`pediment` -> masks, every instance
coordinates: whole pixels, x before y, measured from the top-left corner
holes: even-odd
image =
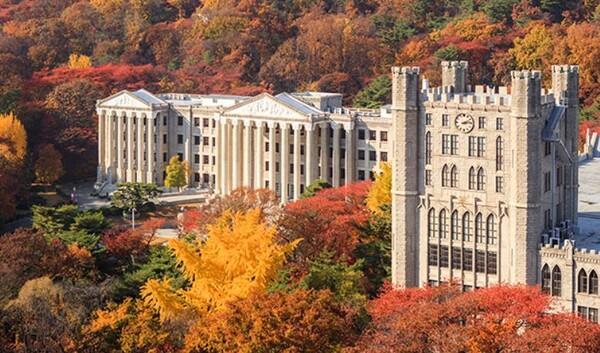
[[[306,120],[309,114],[307,114],[292,107],[282,102],[269,94],[262,94],[258,96],[227,109],[224,113],[225,116],[258,117],[256,118],[264,117],[273,118],[296,119]]]
[[[123,91],[100,101],[99,101],[97,106],[100,108],[105,107],[111,107],[134,108],[142,108],[142,109],[150,107],[150,104],[137,97],[128,91]]]

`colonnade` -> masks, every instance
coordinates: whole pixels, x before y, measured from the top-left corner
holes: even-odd
[[[163,151],[162,130],[160,120],[160,115],[154,116],[143,113],[125,113],[117,114],[113,111],[110,115],[105,113],[99,115],[98,127],[99,131],[98,137],[99,161],[98,180],[105,179],[108,183],[127,182],[162,183],[162,159]]]

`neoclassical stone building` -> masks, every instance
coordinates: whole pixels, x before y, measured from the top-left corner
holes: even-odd
[[[393,282],[406,286],[434,285],[453,279],[458,279],[466,290],[502,283],[541,284],[542,290],[559,298],[559,304],[569,310],[576,311],[597,322],[600,305],[597,274],[600,270],[600,257],[595,250],[577,248],[578,152],[578,87],[579,73],[578,66],[552,66],[552,89],[546,90],[541,87],[541,73],[537,71],[512,71],[511,87],[467,86],[468,62],[443,62],[442,87],[429,88],[426,80],[422,84],[419,68],[393,67],[392,137],[393,146],[390,152],[393,169],[393,267]]]
[[[284,201],[297,199],[316,178],[326,179],[334,186],[369,178],[378,163],[388,159],[388,132],[391,125],[391,115],[388,106],[378,110],[362,110],[342,108],[342,94],[312,92],[271,95],[267,93],[252,97],[217,95],[163,94],[156,95],[144,90],[134,92],[124,91],[97,102],[97,112],[99,119],[99,153],[98,182],[112,184],[122,181],[163,183],[166,165],[171,156],[178,155],[190,164],[192,171],[190,187],[210,187],[217,193],[225,194],[240,186],[272,188]]]

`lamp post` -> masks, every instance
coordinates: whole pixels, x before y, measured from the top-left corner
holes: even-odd
[[[135,229],[135,213],[137,210],[134,206],[131,210],[132,225],[132,229]]]

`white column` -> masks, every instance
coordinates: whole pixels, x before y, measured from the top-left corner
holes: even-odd
[[[329,145],[328,140],[329,134],[328,123],[323,123],[320,125],[321,137],[320,135],[321,145],[321,153],[320,157],[321,169],[321,173],[320,178],[326,181],[330,182],[329,173]]]
[[[155,179],[154,174],[155,176],[154,157],[155,144],[154,137],[154,130],[155,132],[154,126],[155,120],[151,114],[147,119],[147,139],[146,143],[147,149],[147,176],[146,183],[155,183]]]
[[[264,131],[264,125],[262,121],[256,121],[257,128],[256,129],[256,134],[254,146],[254,155],[255,159],[254,168],[254,188],[258,189],[266,187],[265,186],[263,174],[264,168],[264,141],[263,137]]]
[[[220,171],[220,190],[222,195],[225,195],[229,193],[228,184],[228,179],[230,176],[228,170],[228,153],[227,124],[227,120],[221,120],[220,123],[220,163],[219,167]]]
[[[134,119],[136,119],[135,113],[131,115],[127,116],[127,182],[135,182],[135,178],[134,153],[133,154],[134,148]]]
[[[341,165],[340,146],[341,143],[340,138],[340,128],[341,128],[340,124],[334,124],[332,127],[334,132],[333,141],[333,149],[332,164],[333,168],[332,175],[332,187],[340,187],[340,163]]]
[[[117,176],[116,180],[119,182],[125,181],[124,174],[125,174],[124,165],[124,159],[123,154],[124,148],[123,129],[124,123],[123,121],[125,116],[121,115],[117,117],[117,151],[116,155],[117,159]]]
[[[144,167],[144,157],[143,153],[144,149],[144,143],[143,139],[144,135],[144,126],[143,124],[144,116],[141,115],[137,117],[137,122],[136,126],[137,132],[137,137],[136,142],[137,146],[136,150],[137,170],[137,182],[145,182]]]
[[[98,170],[99,168],[97,182],[101,182],[103,179],[105,171],[105,152],[106,148],[105,146],[106,142],[105,125],[105,121],[106,117],[105,113],[100,113],[102,114],[98,114]]]
[[[309,186],[316,178],[315,173],[316,151],[314,140],[314,130],[312,124],[306,124],[305,127],[306,140],[305,151],[305,188]]]
[[[277,162],[275,144],[276,146],[276,124],[271,121],[268,122],[269,134],[269,152],[268,150],[269,156],[269,185],[271,190],[276,191],[277,175],[275,166]]]
[[[113,119],[116,118],[112,115],[108,116],[107,125],[105,133],[106,133],[107,147],[106,151],[107,159],[106,158],[107,181],[110,185],[113,183],[115,171],[113,161],[114,163],[114,155],[113,157],[114,149],[114,135],[113,128],[114,124]]]
[[[352,122],[344,126],[346,134],[345,147],[346,151],[345,160],[345,183],[348,184],[354,181],[355,166],[354,145],[354,131]]]
[[[241,125],[239,120],[233,120],[232,123],[233,127],[232,144],[232,190],[234,190],[241,186],[241,176],[240,170],[241,164],[240,143],[240,125]]]
[[[248,120],[244,120],[244,134],[242,146],[243,152],[243,186],[247,187],[252,188],[252,175],[253,171],[252,150],[253,143],[252,138],[253,127],[252,126],[252,121]]]
[[[293,161],[294,165],[293,176],[293,188],[294,192],[293,197],[294,200],[298,200],[300,194],[302,178],[301,177],[301,128],[302,126],[298,124],[293,124],[294,142]]]
[[[288,197],[289,171],[289,131],[287,123],[280,124],[280,134],[281,138],[280,149],[280,178],[281,182],[280,187],[281,203],[287,203],[289,198]]]
[[[157,149],[155,171],[158,184],[160,185],[164,184],[162,172],[163,160],[163,143],[162,122],[163,118],[161,115],[157,115],[156,120],[157,118],[156,125],[156,133],[157,137],[156,144]]]

